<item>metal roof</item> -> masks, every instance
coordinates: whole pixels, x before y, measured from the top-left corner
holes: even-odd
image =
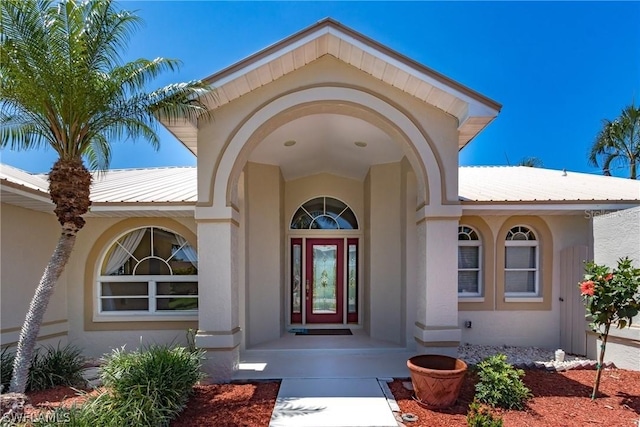
[[[461,201],[478,202],[583,202],[606,201],[640,201],[640,181],[614,177],[558,170],[519,166],[480,166],[476,167],[459,167],[459,196]]]
[[[120,202],[135,203],[165,203],[188,202],[195,203],[197,199],[197,171],[195,167],[170,167],[166,168],[131,169],[113,170],[95,174],[91,191],[91,200],[95,203],[116,203]]]
[[[91,193],[91,199],[93,203],[195,203],[197,199],[197,172],[195,167],[166,167],[158,168],[123,169],[94,172]],[[34,190],[48,194],[48,182],[46,176],[33,174],[4,164],[0,164],[0,179],[14,188],[21,187],[25,190]]]
[[[566,204],[627,201],[634,205],[640,204],[640,181],[575,172],[518,166],[459,167],[459,196],[464,205],[508,203],[516,205],[520,202],[532,204],[550,203]],[[197,202],[197,169],[193,167],[165,167],[155,168],[111,170],[95,173],[91,192],[92,214],[113,216],[120,212],[125,215],[134,216],[138,214],[147,216],[156,209],[170,210],[172,205],[176,210],[173,215],[188,216]],[[47,194],[48,186],[46,177],[29,173],[7,165],[0,164],[0,182],[2,189],[2,201],[36,210],[51,211],[52,205]]]

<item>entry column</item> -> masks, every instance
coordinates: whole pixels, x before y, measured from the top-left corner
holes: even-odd
[[[439,207],[436,211],[425,208],[418,211],[417,221],[418,243],[418,278],[417,313],[414,331],[414,337],[419,353],[443,354],[456,357],[461,337],[461,331],[458,324],[457,265],[458,251],[457,232],[461,210],[459,206]]]
[[[212,215],[209,207],[206,212],[197,208],[196,215],[198,238],[199,274],[199,326],[196,337],[196,347],[206,350],[206,358],[203,362],[203,370],[208,374],[208,380],[215,382],[228,382],[238,368],[241,331],[239,324],[238,271],[238,233],[239,229],[238,212],[229,207],[222,211]]]

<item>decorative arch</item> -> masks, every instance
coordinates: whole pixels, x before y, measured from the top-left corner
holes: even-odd
[[[418,179],[418,205],[427,204],[431,202],[444,203],[446,198],[444,169],[435,146],[429,137],[408,114],[386,100],[359,89],[351,87],[329,86],[316,86],[293,91],[277,97],[264,104],[247,117],[238,127],[226,143],[222,155],[218,159],[213,172],[209,201],[211,206],[237,206],[237,182],[252,150],[270,133],[287,122],[303,116],[330,112],[360,118],[380,128],[401,146]]]
[[[490,227],[480,216],[462,216],[459,221],[459,225],[471,227],[477,233],[482,245],[482,280],[484,284],[484,293],[482,301],[469,300],[469,301],[459,300],[458,307],[460,311],[477,311],[494,310],[494,305],[495,283],[494,277],[495,253],[495,239]]]
[[[190,228],[174,220],[167,218],[129,218],[116,223],[104,231],[95,241],[86,257],[83,289],[84,313],[84,329],[88,331],[109,330],[182,330],[197,327],[197,320],[192,321],[178,320],[137,321],[121,322],[94,322],[93,316],[95,304],[94,291],[96,280],[100,272],[104,258],[112,243],[132,230],[148,227],[157,227],[165,229],[180,235],[197,251],[197,236]]]
[[[553,255],[553,236],[549,227],[545,220],[538,216],[513,216],[506,219],[496,236],[496,304],[497,310],[551,310],[552,306]],[[504,296],[505,292],[505,251],[507,239],[512,236],[520,235],[524,236],[528,234],[524,229],[533,234],[538,245],[539,250],[540,300],[532,299],[531,303],[525,298],[516,302],[508,302]]]

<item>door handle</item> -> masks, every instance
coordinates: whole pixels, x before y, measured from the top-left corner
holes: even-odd
[[[305,289],[306,299],[308,302],[309,298],[310,289],[309,284],[309,279],[306,279],[305,284]]]

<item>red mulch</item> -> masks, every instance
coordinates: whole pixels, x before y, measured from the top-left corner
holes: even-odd
[[[503,418],[505,427],[582,427],[586,426],[631,427],[637,426],[640,419],[640,372],[619,370],[603,370],[599,397],[594,402],[590,399],[596,371],[590,370],[573,370],[561,373],[553,373],[541,370],[528,370],[524,378],[524,382],[534,395],[524,411],[506,410],[495,411]],[[443,427],[466,426],[466,415],[469,404],[473,401],[475,378],[468,374],[456,405],[444,410],[434,411],[423,408],[413,400],[411,391],[404,389],[401,380],[395,380],[390,387],[403,413],[412,413],[419,417],[418,422],[406,423],[407,427]]]
[[[82,403],[91,395],[98,394],[97,390],[90,391],[70,388],[72,387],[57,386],[50,389],[28,392],[29,401],[28,403],[37,409],[52,409],[61,405],[69,407],[75,404],[78,405]]]
[[[268,426],[275,403],[279,388],[280,382],[262,382],[258,383],[238,384],[218,384],[199,386],[194,387],[194,394],[190,399],[186,408],[177,420],[171,423],[171,427],[185,427],[216,426],[237,427],[244,426],[251,427]]]
[[[497,411],[503,418],[505,427],[574,427],[595,426],[618,427],[638,427],[640,418],[640,372],[620,370],[607,370],[603,372],[600,389],[600,397],[593,401],[589,398],[596,372],[591,370],[574,370],[562,373],[533,370],[527,372],[524,381],[534,395],[524,411]],[[200,426],[255,427],[268,426],[279,388],[279,382],[259,382],[244,384],[225,384],[196,386],[187,407],[180,417],[172,423],[171,427]],[[454,406],[445,410],[433,411],[422,408],[412,398],[412,392],[404,388],[401,380],[394,381],[390,387],[403,413],[412,413],[419,417],[418,422],[407,422],[406,427],[445,427],[466,426],[466,414],[474,393],[474,378],[469,375],[465,381],[460,397]],[[31,404],[37,407],[54,406],[43,402],[59,402],[63,400],[65,405],[80,400],[70,388],[59,387],[52,390],[30,393]]]

